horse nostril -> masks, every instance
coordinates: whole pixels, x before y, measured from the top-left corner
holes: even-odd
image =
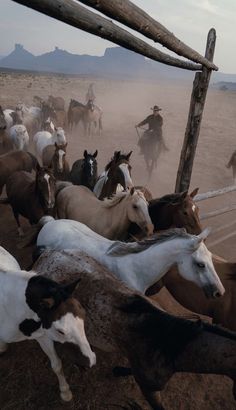
[[[221,297],[221,295],[219,291],[215,291],[213,294],[214,299],[215,298],[217,298]]]

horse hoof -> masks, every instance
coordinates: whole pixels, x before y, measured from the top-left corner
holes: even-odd
[[[66,390],[68,391],[63,392],[62,391],[60,395],[62,400],[68,402],[72,400],[73,396],[71,391],[70,390]]]

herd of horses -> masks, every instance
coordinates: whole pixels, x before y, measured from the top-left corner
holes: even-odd
[[[204,373],[226,375],[233,380],[233,393],[236,400],[236,324],[235,314],[236,304],[236,263],[230,263],[209,251],[205,242],[209,233],[208,229],[202,229],[198,208],[194,201],[198,188],[191,192],[173,193],[157,198],[146,188],[134,183],[132,179],[132,151],[126,154],[116,150],[102,173],[98,176],[98,164],[99,152],[90,153],[84,149],[84,155],[70,166],[67,156],[68,142],[62,119],[65,106],[63,98],[50,96],[47,101],[35,98],[38,105],[30,109],[19,103],[15,110],[0,110],[0,126],[3,146],[11,142],[10,150],[0,157],[0,193],[5,186],[6,194],[0,200],[2,206],[10,205],[17,224],[21,248],[34,243],[31,265],[28,270],[22,270],[15,258],[0,246],[0,353],[5,352],[9,343],[30,339],[36,340],[51,362],[51,366],[58,379],[61,399],[65,401],[72,400],[72,393],[64,375],[61,361],[54,347],[54,342],[74,344],[89,367],[96,365],[96,356],[91,347],[107,352],[119,352],[128,359],[130,368],[114,367],[114,375],[121,378],[133,375],[148,403],[155,410],[163,409],[160,393],[173,374],[177,372]],[[90,134],[92,125],[102,131],[102,110],[93,108],[94,101],[89,99],[86,104],[70,101],[67,118],[69,130],[82,121],[86,133]],[[157,294],[164,285],[173,297],[185,307],[195,313],[195,318],[188,319],[171,315],[150,297]],[[11,136],[16,128],[19,141],[19,125],[27,130],[26,144],[18,144]],[[31,225],[25,234],[22,230],[20,216],[26,217]],[[196,314],[210,316],[214,324],[203,322]],[[32,153],[25,150],[31,143]]]

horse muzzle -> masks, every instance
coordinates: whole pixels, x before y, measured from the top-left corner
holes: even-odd
[[[154,229],[154,225],[152,224],[143,224],[141,227],[141,228],[145,233],[147,236],[151,236],[153,233]]]
[[[204,291],[206,297],[209,298],[213,298],[215,299],[220,297],[224,295],[225,291],[224,287],[222,285],[218,287],[217,286],[212,284],[208,284],[203,287],[203,291]]]

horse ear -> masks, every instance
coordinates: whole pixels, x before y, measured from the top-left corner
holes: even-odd
[[[77,286],[81,279],[80,278],[76,280],[71,283],[64,285],[62,285],[63,293],[65,298],[66,298],[70,297],[75,290]]]
[[[188,190],[181,192],[179,197],[181,200],[185,199],[188,194]]]
[[[98,153],[98,150],[96,150],[93,155],[94,158],[96,158]]]
[[[128,162],[133,151],[131,150],[126,156],[126,159]]]
[[[119,160],[121,153],[121,151],[115,151],[114,154],[114,160],[117,161]]]
[[[133,187],[131,187],[130,191],[130,195],[133,195],[135,191],[135,188]]]
[[[84,150],[84,158],[87,158],[88,155],[87,150]]]
[[[199,187],[195,188],[190,194],[190,197],[193,198],[196,196],[199,190]]]

